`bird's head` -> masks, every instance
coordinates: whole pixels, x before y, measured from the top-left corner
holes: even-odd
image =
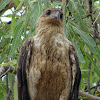
[[[59,26],[63,26],[63,14],[61,10],[56,8],[49,8],[45,10],[44,10],[42,14],[40,16],[37,22],[37,23],[41,23],[42,24],[43,22],[43,25],[48,25],[57,26],[61,25]]]

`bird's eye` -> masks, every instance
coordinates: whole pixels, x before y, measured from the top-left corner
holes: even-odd
[[[46,15],[50,15],[51,14],[51,10],[47,10],[46,13]]]
[[[60,17],[60,19],[63,19],[63,14],[61,12]]]

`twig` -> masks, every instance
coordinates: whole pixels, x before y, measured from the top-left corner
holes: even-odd
[[[8,83],[8,74],[6,74],[6,92],[7,94],[9,90]]]
[[[91,62],[89,62],[88,69],[88,76],[89,74],[88,78],[88,82],[87,80],[88,86],[87,85],[88,90],[88,93],[91,94],[90,89],[90,76],[91,66]]]
[[[10,96],[11,90],[9,90],[5,98],[5,100],[8,100],[9,96]]]
[[[8,75],[7,73],[10,71],[10,66],[7,71],[0,76],[0,78],[1,78],[7,74]]]
[[[92,14],[92,0],[89,0],[89,14],[92,16],[90,16],[92,21],[93,21]]]
[[[9,72],[13,72],[13,71],[15,68],[16,67],[9,65],[4,66],[6,65],[0,67],[0,78],[1,78],[7,74]],[[16,71],[13,73],[16,74]]]
[[[14,78],[12,73],[12,88],[14,84]]]
[[[14,78],[12,73],[11,77],[12,75],[12,80],[11,84],[12,82],[11,91],[11,100],[14,100],[14,91],[13,93],[14,89],[13,87],[14,83]]]
[[[100,86],[100,83],[98,86],[94,86],[89,89],[91,90],[95,88]],[[88,92],[88,89],[87,89],[83,92]]]
[[[92,13],[92,0],[89,0],[89,13],[93,14]]]
[[[5,100],[8,100],[9,98],[9,91],[8,80],[8,74],[6,74],[6,95],[7,93],[6,98]]]
[[[100,15],[100,11],[98,15],[93,23],[93,26],[99,17]]]
[[[100,82],[100,79],[97,83],[97,84],[93,93],[94,96],[97,90],[97,88]]]
[[[85,92],[84,92],[80,90],[79,92],[79,96],[85,97],[89,97],[86,99],[83,100],[100,100],[100,97],[94,96]]]

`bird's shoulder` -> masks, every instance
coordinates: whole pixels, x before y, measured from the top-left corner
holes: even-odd
[[[24,42],[22,46],[23,47],[24,46],[28,46],[33,43],[34,43],[34,38],[32,37],[28,38],[24,41]]]

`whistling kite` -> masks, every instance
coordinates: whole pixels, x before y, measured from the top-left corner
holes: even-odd
[[[18,100],[76,100],[78,99],[79,83],[80,85],[81,74],[79,66],[78,58],[74,47],[71,42],[67,39],[66,38],[64,31],[63,18],[63,14],[61,10],[54,8],[50,8],[46,10],[45,10],[38,19],[36,25],[35,37],[29,38],[23,43],[20,54],[18,64],[17,72],[18,92]]]

